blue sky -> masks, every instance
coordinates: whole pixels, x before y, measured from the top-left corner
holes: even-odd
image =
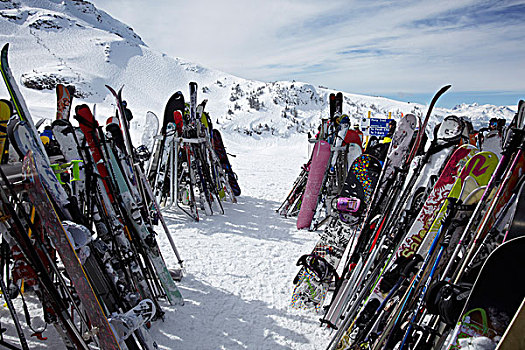
[[[439,104],[450,107],[461,102],[471,102],[512,105],[525,96],[525,47],[523,37],[525,30],[525,1],[470,1],[466,0],[418,1],[406,0],[370,1],[334,0],[321,1],[303,0],[260,0],[244,1],[224,0],[220,1],[204,0],[157,0],[153,2],[134,0],[94,0],[95,5],[131,26],[150,47],[175,57],[180,57],[245,78],[267,81],[284,80],[303,81],[348,92],[385,96],[402,100],[425,103],[442,85],[450,84],[454,86]]]

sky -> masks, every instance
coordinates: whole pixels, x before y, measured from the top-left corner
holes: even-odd
[[[523,37],[525,30],[525,1],[422,0],[375,1],[331,0],[320,1],[314,0],[157,0],[150,2],[138,0],[92,0],[95,5],[133,28],[149,47],[174,57],[181,57],[207,67],[221,70],[244,78],[264,81],[297,80],[347,92],[383,96],[405,101],[427,103],[435,91],[445,84],[452,84],[452,88],[439,103],[450,108],[459,102],[504,105],[516,105],[520,98],[525,98],[525,47]]]

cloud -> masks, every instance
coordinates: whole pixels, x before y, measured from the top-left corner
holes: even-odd
[[[243,77],[266,81],[281,80],[301,80],[351,92],[373,93],[418,92],[431,92],[445,83],[452,83],[456,91],[525,91],[525,81],[516,78],[525,74],[525,48],[521,41],[525,26],[522,20],[525,14],[525,3],[518,1],[504,1],[444,0],[439,2],[410,0],[348,1],[331,0],[323,2],[303,0],[217,1],[206,0],[186,1],[159,0],[145,4],[137,0],[94,0],[95,4],[134,28],[148,45],[160,51]]]

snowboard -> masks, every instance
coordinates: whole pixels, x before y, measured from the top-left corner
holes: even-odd
[[[510,324],[502,338],[498,344],[497,350],[504,350],[525,349],[525,337],[523,337],[523,331],[525,328],[525,298],[518,311],[514,316]]]
[[[328,142],[321,140],[317,142],[313,148],[309,173],[297,221],[297,228],[300,229],[309,228],[313,218],[319,194],[327,167],[330,159],[331,152],[330,145]]]
[[[362,139],[359,132],[355,130],[348,130],[346,134],[344,139],[343,146],[348,145],[347,154],[347,163],[349,167],[352,165],[354,160],[363,153]]]
[[[159,121],[157,116],[153,112],[149,111],[146,113],[146,117],[144,125],[144,129],[141,135],[141,143],[147,147],[150,152],[154,151],[153,150],[155,138],[158,132],[159,128]]]
[[[364,154],[357,157],[352,164],[341,191],[338,197],[352,197],[359,198],[361,202],[359,212],[363,212],[368,204],[369,204],[374,190],[378,182],[382,166],[379,160],[368,154]]]
[[[525,294],[525,281],[522,269],[525,264],[525,237],[518,237],[504,243],[491,253],[485,262],[478,276],[461,314],[447,347],[449,349],[466,349],[477,338],[484,337],[490,339],[492,349],[498,340],[504,333],[509,325],[512,318],[519,308]]]
[[[213,148],[219,159],[222,166],[226,173],[232,191],[235,196],[241,196],[241,190],[238,183],[236,174],[234,173],[230,163],[228,157],[220,132],[216,129],[213,129],[212,134],[212,140]]]
[[[364,154],[357,158],[352,165],[342,190],[339,196],[355,198],[359,199],[360,203],[359,211],[355,213],[358,216],[365,208],[377,183],[381,167],[380,162],[372,156]],[[355,222],[348,220],[336,220],[335,223],[328,225],[310,255],[314,255],[322,258],[335,270],[338,266],[350,239],[356,228]],[[302,266],[294,281],[295,286],[292,296],[292,308],[313,309],[319,311],[326,296],[331,281],[324,281],[321,284],[313,271],[309,271],[307,267]]]
[[[151,162],[150,162],[147,176],[150,183],[155,183],[156,176],[160,161],[165,145],[165,139],[166,129],[169,123],[171,122],[175,123],[176,121],[174,115],[174,111],[180,111],[183,113],[185,109],[185,102],[184,97],[181,91],[177,91],[169,98],[164,111],[164,115],[160,132],[160,141],[156,142],[154,149],[153,156]]]

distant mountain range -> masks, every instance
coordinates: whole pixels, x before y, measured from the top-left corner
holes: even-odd
[[[108,84],[117,88],[124,85],[123,95],[139,123],[149,109],[162,117],[164,105],[174,91],[181,90],[186,94],[190,80],[199,83],[199,100],[208,99],[207,109],[216,125],[227,132],[236,132],[252,135],[276,135],[285,137],[294,133],[304,133],[317,129],[320,118],[328,115],[328,95],[334,90],[299,82],[281,81],[268,83],[244,79],[222,72],[206,68],[180,58],[173,58],[150,49],[132,29],[84,0],[13,0],[0,2],[0,44],[10,42],[10,63],[15,77],[20,79],[22,89],[34,118],[53,118],[55,106],[54,86],[59,83],[76,85],[76,97],[89,104],[96,104],[97,116],[102,121],[114,112],[113,101],[104,85]],[[386,117],[390,112],[394,118],[400,117],[401,113],[427,113],[424,105],[396,101],[386,98],[344,93],[343,111],[349,115],[354,123],[370,114],[375,117]],[[461,104],[452,109],[436,108],[431,124],[450,114],[469,117],[478,128],[493,117],[511,119],[515,112],[515,107],[470,104]],[[6,88],[0,88],[5,98],[7,94]]]

